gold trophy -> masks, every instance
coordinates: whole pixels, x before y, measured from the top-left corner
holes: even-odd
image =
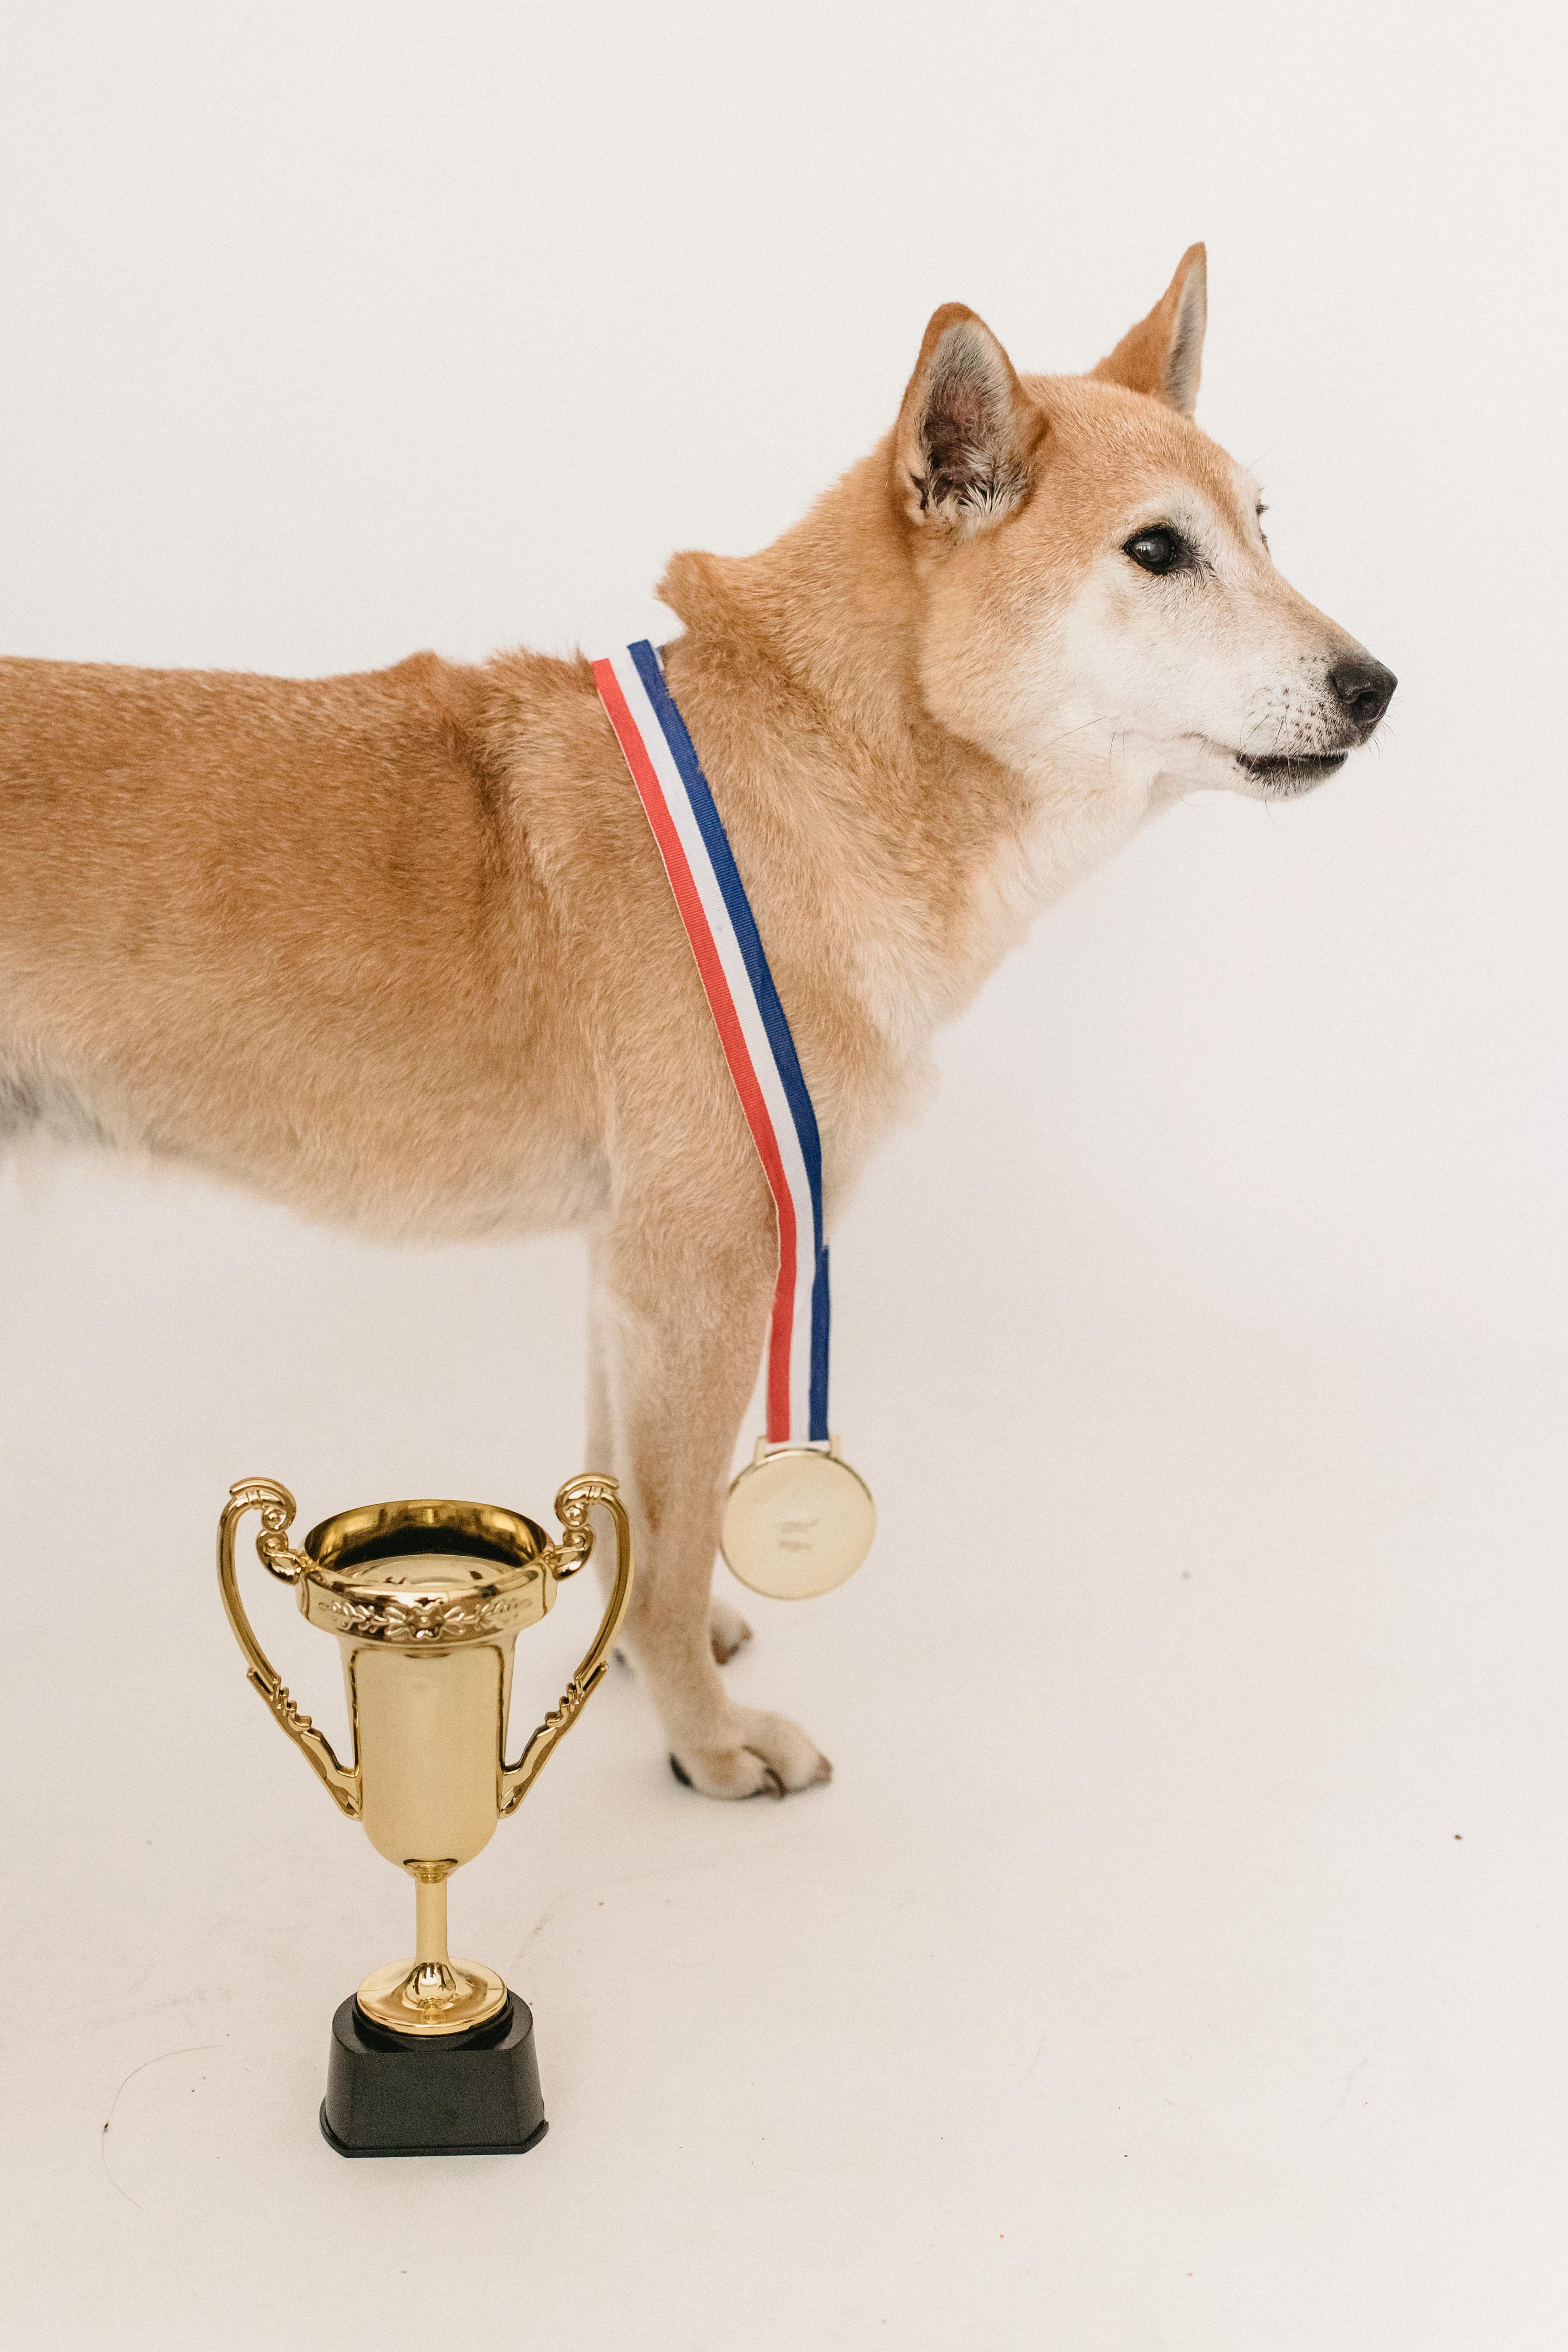
[[[546,2130],[529,2010],[492,1969],[447,1952],[447,1883],[452,1872],[483,1850],[501,1817],[516,1810],[604,1674],[634,1576],[631,1531],[614,1478],[586,1474],[562,1486],[554,1507],[565,1532],[555,1545],[532,1520],[502,1507],[438,1500],[391,1502],[342,1511],[313,1528],[297,1550],[287,1540],[297,1506],[286,1487],[260,1477],[237,1483],[220,1518],[217,1550],[219,1588],[253,1685],[346,1815],[362,1822],[374,1848],[416,1880],[416,1951],[374,1970],[336,2012],[321,2126],[330,2143],[345,2156],[507,2152],[532,2147]],[[551,1611],[558,1584],[580,1570],[594,1547],[588,1511],[596,1505],[610,1513],[617,1539],[615,1585],[595,1639],[559,1704],[545,1716],[514,1764],[504,1760],[515,1637]],[[258,1643],[240,1598],[234,1559],[237,1524],[251,1508],[261,1514],[256,1550],[268,1572],[295,1588],[301,1614],[340,1643],[353,1755],[346,1765],[291,1697]]]

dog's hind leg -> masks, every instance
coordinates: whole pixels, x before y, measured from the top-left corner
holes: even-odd
[[[0,1150],[21,1138],[39,1123],[40,1112],[33,1091],[15,1074],[0,1066]]]
[[[13,1052],[0,1045],[0,1150],[31,1134],[41,1132],[68,1143],[108,1141],[108,1129],[88,1097],[71,1080],[32,1053]]]
[[[773,1235],[761,1231],[728,1249],[709,1224],[698,1242],[670,1238],[693,1233],[690,1214],[651,1215],[645,1201],[637,1215],[614,1223],[595,1243],[591,1444],[608,1449],[609,1465],[621,1480],[636,1531],[638,1568],[622,1640],[648,1683],[679,1778],[713,1797],[780,1796],[829,1778],[831,1769],[805,1733],[785,1717],[731,1705],[717,1670],[710,1593],[721,1497],[742,1419],[752,1385],[772,1290]]]

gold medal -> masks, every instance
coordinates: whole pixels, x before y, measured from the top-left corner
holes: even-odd
[[[870,1548],[876,1526],[875,1503],[866,1484],[839,1454],[837,1438],[831,1439],[827,1452],[809,1445],[788,1444],[772,1448],[759,1438],[752,1459],[733,1480],[724,1509],[720,1538],[721,1554],[733,1574],[752,1591],[785,1601],[815,1597],[839,1586],[860,1566]]]

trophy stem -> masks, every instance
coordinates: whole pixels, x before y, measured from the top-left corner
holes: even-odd
[[[449,1968],[450,1958],[447,1941],[447,1891],[446,1876],[437,1879],[420,1875],[416,1882],[416,1962],[417,1967]]]
[[[400,2032],[417,2034],[458,2033],[499,2015],[508,2000],[507,1988],[497,1973],[474,1961],[453,1960],[448,1951],[447,1880],[456,1864],[449,1860],[406,1862],[404,1866],[416,1882],[416,1951],[414,1959],[395,1962],[375,1971],[361,1985],[356,1999],[370,2018]]]

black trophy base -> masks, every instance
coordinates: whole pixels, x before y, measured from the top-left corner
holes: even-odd
[[[365,2014],[352,1996],[342,2003],[333,2018],[326,2095],[320,2113],[321,2129],[329,2145],[345,2158],[521,2153],[536,2145],[546,2132],[530,2009],[511,1994],[498,2017],[459,2034],[438,2038],[407,2036],[383,2027]]]

